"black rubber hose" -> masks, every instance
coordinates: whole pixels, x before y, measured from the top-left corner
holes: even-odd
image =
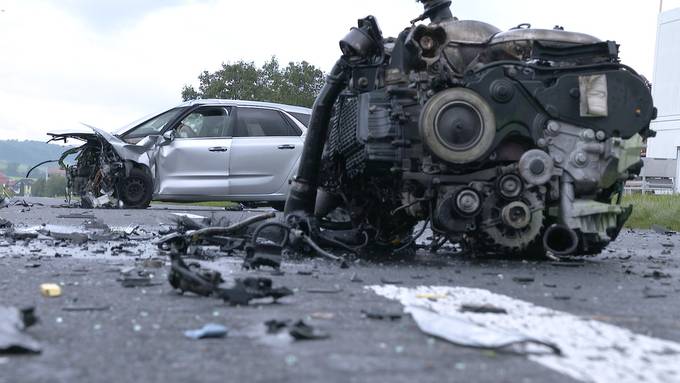
[[[336,63],[327,78],[326,83],[317,97],[313,106],[310,121],[297,175],[293,180],[285,207],[285,215],[295,212],[300,212],[308,216],[314,213],[321,159],[329,127],[333,105],[347,84],[348,80],[347,66],[344,60],[340,59]]]

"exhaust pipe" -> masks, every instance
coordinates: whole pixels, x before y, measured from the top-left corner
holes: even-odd
[[[576,232],[566,226],[559,224],[554,224],[545,231],[543,238],[543,244],[545,249],[559,256],[571,255],[577,250],[579,243],[579,239]]]
[[[312,215],[314,211],[317,192],[320,164],[325,142],[328,132],[333,106],[339,95],[347,84],[348,80],[345,61],[341,58],[336,63],[327,78],[326,83],[314,103],[310,121],[297,175],[293,180],[285,208],[285,214],[296,213],[302,213],[306,215]]]

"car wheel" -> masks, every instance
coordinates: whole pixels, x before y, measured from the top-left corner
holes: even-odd
[[[125,208],[143,209],[148,207],[152,198],[153,190],[153,183],[150,176],[140,168],[133,168],[128,176],[121,180],[118,186],[118,190],[120,194],[119,198],[123,203]]]

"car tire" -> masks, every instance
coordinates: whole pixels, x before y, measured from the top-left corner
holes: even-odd
[[[148,207],[152,199],[153,193],[153,182],[150,176],[143,170],[139,168],[132,168],[128,176],[124,178],[119,182],[118,189],[120,195],[119,199],[124,203],[123,207],[133,209],[144,209]]]

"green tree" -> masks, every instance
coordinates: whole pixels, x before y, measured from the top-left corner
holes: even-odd
[[[64,176],[60,175],[52,175],[47,181],[45,187],[45,193],[47,197],[55,197],[64,196],[66,192],[66,180]]]
[[[322,71],[306,61],[298,62],[290,62],[286,67],[281,67],[277,58],[274,56],[263,64],[261,68],[257,68],[253,62],[239,61],[235,63],[223,63],[220,69],[214,72],[203,71],[198,77],[199,85],[197,91],[193,86],[185,85],[181,91],[183,100],[215,98],[263,101],[311,107],[316,96],[324,85],[324,76]]]
[[[43,197],[59,197],[65,195],[66,184],[66,180],[64,176],[56,174],[49,177],[47,181],[43,178],[41,178],[34,182],[31,188],[31,192],[32,196]]]
[[[45,186],[46,182],[44,178],[40,178],[34,182],[31,188],[31,192],[32,196],[42,197],[45,193]]]

